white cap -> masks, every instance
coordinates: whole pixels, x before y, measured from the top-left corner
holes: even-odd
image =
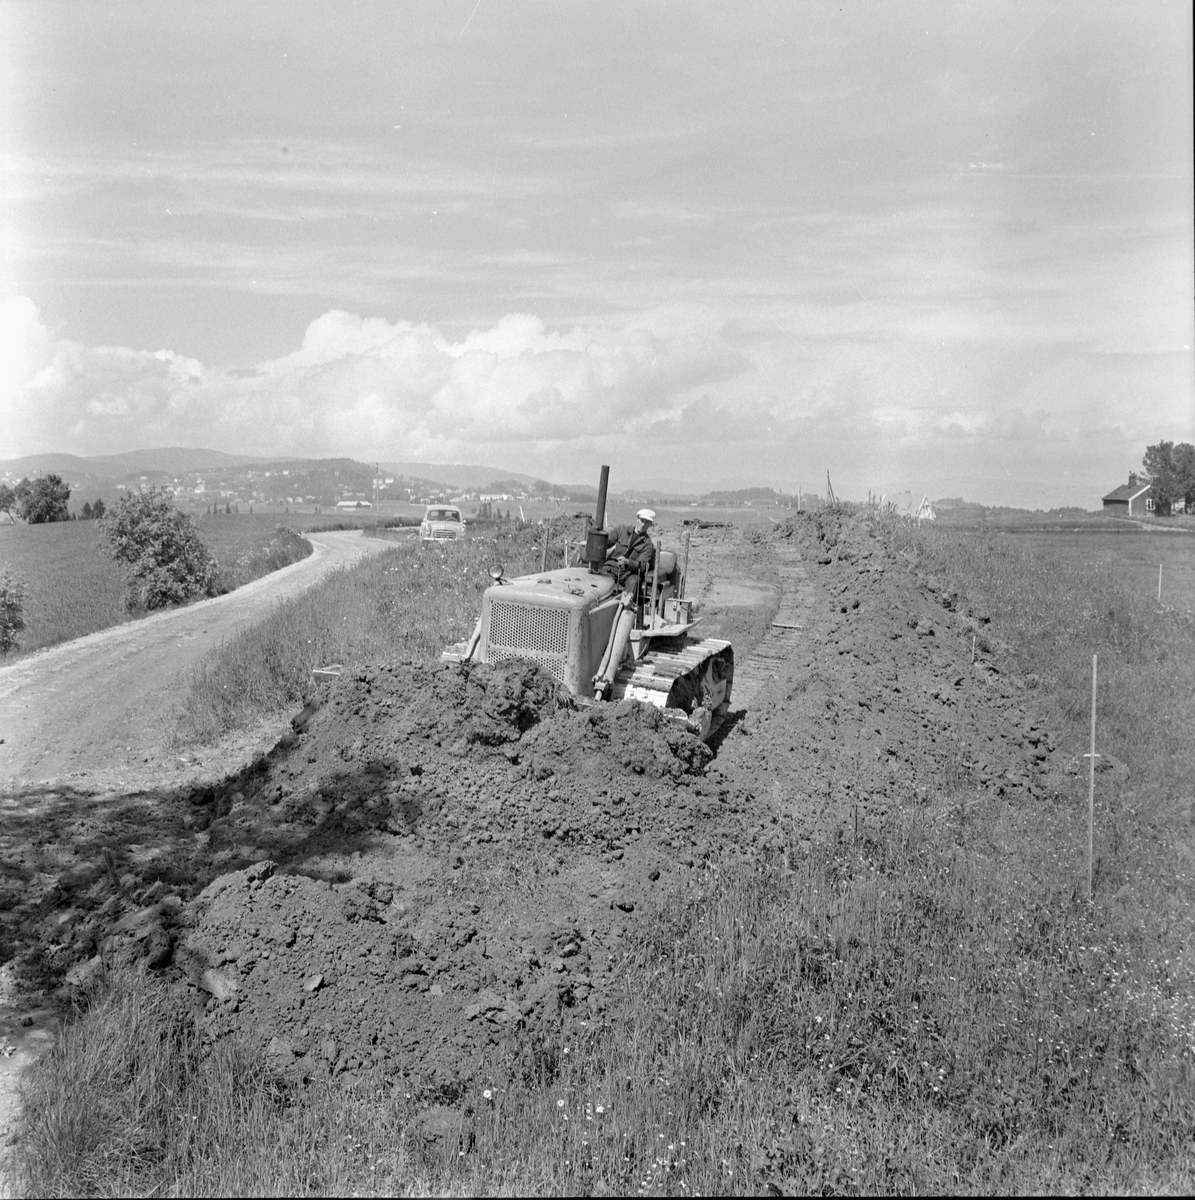
[[[656,514],[652,509],[645,508],[638,511],[636,519],[645,520],[654,524],[656,518]]]

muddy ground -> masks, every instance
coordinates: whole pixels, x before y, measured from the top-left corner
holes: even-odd
[[[535,1056],[573,1022],[598,1022],[608,1010],[627,934],[677,882],[745,857],[818,855],[837,838],[865,832],[934,789],[1033,804],[1065,786],[1079,747],[1061,747],[1042,723],[1036,680],[991,633],[986,613],[957,593],[958,581],[931,577],[902,544],[897,527],[864,516],[795,516],[785,528],[704,530],[693,542],[693,592],[705,603],[703,633],[733,639],[737,653],[735,712],[710,749],[637,705],[581,709],[531,666],[471,667],[404,661],[373,665],[325,686],[278,744],[234,773],[196,785],[124,795],[37,787],[4,797],[0,866],[0,960],[30,1005],[68,1002],[111,963],[144,961],[200,1009],[212,1040],[243,1032],[261,1044],[276,1072],[293,1080],[345,1075],[394,1079],[445,1102],[512,1071],[535,1070]]]

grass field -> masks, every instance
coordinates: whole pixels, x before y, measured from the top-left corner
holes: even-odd
[[[125,604],[125,570],[102,551],[95,521],[33,525],[0,526],[0,568],[6,567],[25,584],[26,598],[24,608],[25,630],[19,635],[19,655],[128,620]]]
[[[1086,826],[1065,800],[1026,806],[1002,799],[963,817],[958,785],[925,759],[927,802],[912,801],[875,836],[845,840],[783,873],[768,864],[708,876],[701,885],[677,890],[657,922],[629,946],[610,1026],[555,1054],[553,1070],[539,1082],[513,1082],[467,1114],[475,1153],[429,1152],[411,1137],[416,1103],[400,1091],[315,1087],[296,1095],[269,1084],[255,1055],[233,1046],[206,1060],[190,1021],[144,975],[118,979],[68,1031],[31,1086],[21,1144],[32,1194],[413,1193],[550,1193],[611,1194],[956,1192],[1189,1193],[1195,1181],[1195,862],[1191,854],[1195,749],[1188,718],[1195,691],[1195,624],[1122,580],[1117,567],[1026,539],[925,528],[903,532],[909,553],[989,608],[997,632],[1042,679],[1056,726],[1078,744],[1085,738],[1091,653],[1101,655],[1101,747],[1126,763],[1132,787],[1099,795],[1095,901],[1082,895]],[[397,550],[326,585],[347,625],[384,623],[389,652],[429,653],[473,620],[478,592],[467,543],[429,561]],[[342,636],[315,607],[289,609],[260,643],[245,642],[232,657],[267,656],[300,631],[326,656],[377,650]],[[465,592],[458,611],[441,608],[454,587]]]
[[[1134,595],[1144,599],[1157,599],[1159,566],[1162,570],[1162,605],[1189,611],[1195,610],[1195,535],[1155,533],[1132,527],[1127,531],[1031,532],[1003,535],[1031,549],[1039,556],[1070,568],[1089,569],[1098,574],[1104,571]]]
[[[1096,575],[1108,573],[1137,597],[1157,599],[1159,565],[1162,569],[1162,605],[1187,610],[1195,609],[1195,519],[1188,516],[1137,521],[1095,513],[1061,515],[1023,512],[996,516],[978,515],[972,510],[943,510],[933,528],[966,535],[1006,537],[1032,550],[1042,561],[1053,561],[1068,568],[1088,568]]]
[[[25,630],[19,635],[19,649],[10,658],[91,633],[145,614],[126,607],[126,569],[107,555],[98,525],[93,520],[45,524],[0,526],[0,570],[6,567],[26,585]],[[220,592],[228,591],[309,554],[311,546],[293,531],[281,529],[275,518],[245,514],[237,516],[197,517],[197,525],[205,544],[221,566],[216,584]]]

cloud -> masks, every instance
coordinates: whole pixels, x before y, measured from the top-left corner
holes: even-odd
[[[13,454],[53,449],[93,454],[137,445],[186,443],[304,455],[406,456],[415,447],[464,457],[504,443],[574,442],[589,437],[632,435],[657,416],[675,410],[692,390],[742,375],[752,368],[734,349],[704,334],[657,333],[645,327],[551,329],[537,316],[514,313],[454,341],[433,326],[330,311],[309,324],[298,349],[246,372],[212,372],[202,362],[165,350],[150,352],[118,347],[90,347],[54,335],[27,298],[15,298],[3,308],[4,424]]]
[[[531,313],[509,313],[491,324],[451,333],[430,323],[387,319],[333,308],[309,323],[295,349],[242,370],[221,370],[175,351],[91,345],[62,336],[27,298],[15,297],[0,307],[0,420],[6,457],[52,450],[94,454],[157,445],[190,445],[263,455],[481,462],[561,480],[589,479],[597,462],[615,463],[621,479],[686,478],[712,486],[763,483],[790,488],[830,472],[844,494],[908,487],[952,495],[970,478],[972,499],[1016,499],[1018,488],[1035,502],[1083,501],[1136,462],[1144,445],[1160,437],[1187,438],[1193,433],[1189,354],[1178,352],[1107,353],[1079,343],[1021,344],[1010,357],[1000,339],[984,338],[966,322],[931,320],[914,332],[880,329],[880,309],[851,334],[826,313],[805,333],[777,339],[764,306],[737,325],[683,303],[601,323],[554,325]],[[1092,482],[1067,484],[1058,472],[1079,461]],[[783,328],[799,326],[794,307],[775,309]]]

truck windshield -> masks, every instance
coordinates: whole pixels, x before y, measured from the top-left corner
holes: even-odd
[[[456,510],[450,509],[430,509],[427,515],[427,519],[433,521],[459,522],[460,516]]]

